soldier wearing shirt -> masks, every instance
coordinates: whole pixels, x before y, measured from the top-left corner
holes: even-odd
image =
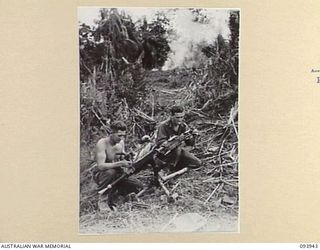
[[[171,114],[169,119],[161,123],[158,128],[156,139],[156,144],[160,145],[171,137],[175,135],[179,135],[185,132],[189,129],[187,124],[183,122],[184,117],[185,113],[183,107],[179,106],[173,106],[171,109]],[[200,167],[201,163],[200,159],[199,159],[191,153],[189,151],[190,147],[194,146],[195,141],[194,138],[185,141],[185,145],[180,146],[171,153],[167,161],[167,162],[172,170],[177,170],[181,169],[185,167],[192,168],[196,168]]]

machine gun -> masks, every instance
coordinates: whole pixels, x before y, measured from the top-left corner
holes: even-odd
[[[140,159],[135,162],[133,162],[129,170],[124,173],[117,179],[98,192],[100,194],[102,194],[114,187],[118,183],[125,178],[126,178],[137,173],[151,165],[154,171],[154,174],[157,175],[161,167],[155,165],[154,159],[157,158],[161,160],[161,161],[165,161],[172,151],[181,145],[184,141],[193,138],[194,134],[192,130],[188,130],[182,134],[174,136],[170,138],[159,146],[155,146],[151,149],[149,153],[148,153]],[[160,180],[160,184],[162,183]],[[157,177],[159,176],[154,176]]]
[[[175,135],[173,136],[163,143],[159,147],[155,149],[157,157],[162,160],[165,160],[170,154],[175,149],[182,145],[183,142],[192,138],[197,133],[193,132],[195,131],[190,129],[185,132],[179,135]]]
[[[153,156],[155,152],[156,151],[152,150],[150,152],[143,157],[137,161],[132,163],[132,164],[129,168],[129,169],[118,178],[111,183],[107,185],[108,186],[104,188],[97,192],[100,194],[102,194],[114,187],[115,185],[125,178],[126,178],[141,171],[142,170],[148,167],[148,164],[153,164]]]
[[[126,153],[122,152],[120,153],[116,153],[116,156],[120,157],[119,158],[119,160],[123,160],[132,161],[134,157],[134,153],[132,152]]]

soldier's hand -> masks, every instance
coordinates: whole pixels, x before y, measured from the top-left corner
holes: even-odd
[[[131,165],[131,161],[123,160],[120,162],[122,167],[127,168],[129,168]]]
[[[124,169],[125,173],[130,174],[132,174],[134,172],[134,168],[133,167],[129,167]]]
[[[134,159],[136,157],[136,153],[132,151],[131,151],[129,152],[128,152],[125,158],[125,159],[130,161]]]

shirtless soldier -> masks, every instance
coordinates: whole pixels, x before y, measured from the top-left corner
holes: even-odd
[[[130,166],[131,162],[123,159],[124,158],[120,156],[125,152],[124,147],[124,141],[126,134],[126,125],[121,121],[116,121],[111,124],[111,134],[107,137],[99,140],[96,146],[96,159],[97,167],[94,173],[94,179],[98,186],[98,190],[101,190],[105,188],[124,173]],[[119,182],[110,190],[104,196],[104,200],[106,200],[110,208],[114,210],[113,198],[117,195],[121,195],[125,196],[131,193],[138,193],[144,186],[137,180],[130,177],[130,179],[126,178]]]

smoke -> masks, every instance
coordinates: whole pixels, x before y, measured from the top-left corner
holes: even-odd
[[[201,48],[213,43],[220,33],[223,37],[223,38],[228,39],[230,32],[228,25],[229,15],[229,10],[219,9],[202,9],[201,11],[200,20],[194,21],[195,17],[190,9],[179,9],[168,14],[171,21],[171,27],[174,33],[174,37],[170,39],[170,43],[171,53],[162,70],[172,69],[178,67],[187,67],[198,66],[205,60],[207,60],[201,52]]]
[[[171,31],[168,37],[171,52],[168,59],[162,69],[165,70],[172,69],[178,67],[196,67],[208,60],[200,50],[204,47],[213,44],[219,34],[225,39],[229,39],[230,32],[228,24],[229,20],[230,10],[222,9],[200,9],[200,15],[192,14],[195,9],[179,8],[119,8],[120,12],[122,10],[131,16],[133,21],[135,22],[144,18],[149,22],[154,21],[156,13],[162,11],[170,21],[170,25],[166,28]],[[198,20],[194,19],[198,16]]]
[[[134,23],[144,18],[149,22],[155,19],[156,12],[162,11],[170,21],[170,26],[166,28],[170,29],[170,34],[168,35],[169,45],[171,49],[171,52],[168,59],[163,67],[163,70],[172,69],[178,67],[189,67],[198,66],[207,59],[201,52],[201,48],[211,44],[215,41],[218,35],[221,34],[223,38],[228,39],[230,34],[229,26],[228,25],[230,10],[224,9],[211,9],[209,8],[200,10],[200,15],[194,15],[195,9],[179,8],[151,8],[134,7],[130,8],[118,8],[119,12],[123,11],[131,17]],[[94,20],[99,19],[99,9],[102,7],[83,7],[78,9],[78,17],[80,22],[84,22],[90,25],[95,25]],[[194,19],[198,17],[197,21]]]

